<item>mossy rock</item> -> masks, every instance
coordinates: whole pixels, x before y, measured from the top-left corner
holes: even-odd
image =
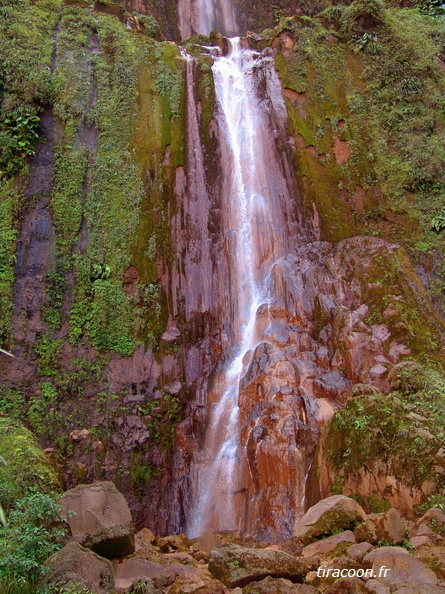
[[[42,493],[50,494],[60,492],[62,488],[56,470],[43,452],[34,435],[21,424],[3,416],[0,420],[0,502],[5,509],[9,507],[31,490],[36,490]]]
[[[304,515],[296,524],[294,530],[294,535],[301,540],[304,544],[308,544],[318,538],[331,535],[338,531],[353,529],[357,523],[364,520],[366,514],[359,504],[354,500],[348,497],[341,495],[334,495],[320,501],[309,509]]]

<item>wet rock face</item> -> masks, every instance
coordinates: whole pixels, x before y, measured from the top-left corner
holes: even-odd
[[[239,404],[242,423],[241,441],[245,459],[240,465],[240,481],[235,500],[241,528],[259,538],[271,539],[291,536],[294,524],[304,511],[304,485],[320,432],[326,421],[349,399],[354,384],[367,384],[369,390],[388,391],[390,384],[389,372],[402,356],[421,348],[421,326],[430,332],[436,315],[433,309],[423,317],[418,328],[408,328],[402,320],[404,308],[413,301],[423,299],[421,284],[399,247],[377,238],[359,237],[345,240],[335,247],[326,242],[307,243],[280,259],[273,267],[270,277],[270,302],[259,307],[257,314],[258,340],[256,348],[246,355],[244,374],[240,382]],[[185,472],[192,458],[199,456],[202,442],[197,436],[204,434],[208,407],[199,404],[199,422],[183,424],[185,452],[178,451],[181,472]],[[389,270],[386,279],[382,279],[382,266]]]

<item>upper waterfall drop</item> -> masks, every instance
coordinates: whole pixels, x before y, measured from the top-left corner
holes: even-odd
[[[182,40],[194,35],[201,34],[207,35],[213,30],[217,30],[227,37],[233,37],[239,33],[239,29],[234,9],[231,0],[178,0],[178,16],[179,20],[178,25]]]

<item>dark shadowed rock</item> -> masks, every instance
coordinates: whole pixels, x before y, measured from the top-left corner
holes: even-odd
[[[355,529],[355,534],[359,542],[366,541],[375,544],[379,542],[387,542],[391,544],[398,544],[402,543],[405,537],[405,532],[406,522],[397,509],[392,508],[385,513],[372,514],[359,526]]]
[[[303,577],[307,571],[307,566],[290,555],[282,551],[243,548],[237,545],[227,544],[212,550],[209,562],[209,570],[213,576],[227,586],[233,588],[237,586],[243,587],[253,581],[257,581],[266,576],[289,579],[293,582],[302,582]]]
[[[51,571],[48,578],[51,583],[63,585],[73,584],[88,588],[97,594],[105,594],[114,592],[114,579],[112,566],[110,561],[99,556],[91,550],[82,547],[77,542],[71,541],[58,552],[50,557],[47,564]]]
[[[309,509],[304,515],[296,524],[294,530],[294,535],[307,544],[319,537],[331,535],[335,531],[340,529],[347,530],[353,528],[356,521],[363,521],[366,516],[365,512],[355,500],[342,495],[335,495],[322,500]]]
[[[294,584],[290,581],[282,578],[273,578],[269,576],[258,582],[254,582],[243,588],[243,594],[316,594],[320,591],[315,587],[303,584]]]
[[[74,540],[82,545],[92,549],[102,556],[109,558],[120,557],[134,552],[134,535],[131,514],[127,503],[123,495],[119,493],[113,483],[105,481],[87,485],[80,485],[66,492],[59,500],[60,505],[68,514],[68,523]],[[68,513],[74,511],[74,516]]]

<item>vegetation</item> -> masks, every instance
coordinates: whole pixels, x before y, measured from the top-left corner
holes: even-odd
[[[406,484],[420,487],[427,478],[436,482],[438,493],[443,487],[443,478],[437,472],[437,463],[436,456],[444,438],[443,428],[445,420],[445,381],[443,375],[433,369],[422,367],[411,360],[394,367],[391,378],[393,391],[385,396],[378,392],[358,395],[350,400],[343,409],[334,415],[326,431],[327,456],[337,473],[336,489],[340,490],[344,481],[351,475],[363,467],[370,468],[376,463],[385,468],[387,473],[397,477]],[[416,460],[416,464],[412,464],[412,460]]]

